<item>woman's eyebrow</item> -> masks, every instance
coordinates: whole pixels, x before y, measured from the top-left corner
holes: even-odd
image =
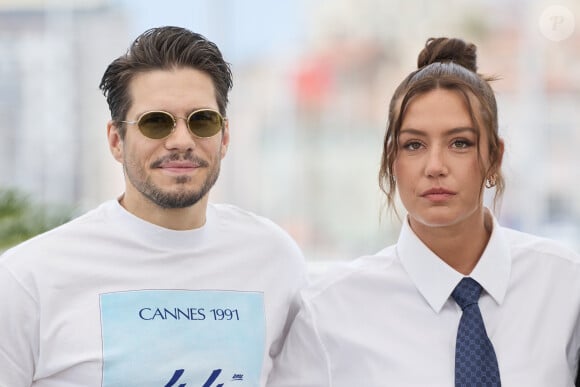
[[[471,127],[456,127],[458,128],[453,128],[448,130],[443,133],[446,135],[455,135],[464,132],[470,132],[476,134],[477,134],[477,130],[475,128]],[[427,136],[427,132],[419,129],[411,128],[404,128],[406,129],[401,129],[399,134],[408,134],[416,136]]]

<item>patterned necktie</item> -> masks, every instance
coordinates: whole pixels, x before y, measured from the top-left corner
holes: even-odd
[[[482,288],[480,284],[471,278],[463,278],[453,291],[452,296],[463,311],[459,324],[456,342],[455,367],[455,387],[481,386],[501,386],[500,378],[497,360],[493,346],[488,337],[478,304]]]

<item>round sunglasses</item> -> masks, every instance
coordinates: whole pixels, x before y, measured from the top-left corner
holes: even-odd
[[[165,111],[148,111],[140,115],[136,121],[120,121],[120,122],[133,125],[137,125],[141,133],[145,136],[152,139],[162,139],[169,136],[175,130],[177,123],[177,119],[181,119],[185,120],[189,130],[195,137],[205,138],[215,136],[224,126],[225,118],[217,111],[210,109],[202,109],[191,112],[187,118],[183,117],[177,117]]]

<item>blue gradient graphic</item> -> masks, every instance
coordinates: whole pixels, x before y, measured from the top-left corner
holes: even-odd
[[[102,294],[100,298],[103,348],[103,387],[138,385],[156,387],[185,386],[189,387],[206,386],[258,386],[265,348],[265,324],[263,294],[255,292],[166,290],[142,290]]]

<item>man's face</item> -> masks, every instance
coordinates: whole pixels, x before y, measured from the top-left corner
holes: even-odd
[[[183,208],[192,206],[201,200],[207,201],[207,194],[218,178],[221,160],[225,155],[229,139],[229,132],[226,121],[226,129],[209,138],[197,138],[188,130],[185,120],[177,118],[177,127],[168,137],[161,139],[151,139],[143,135],[135,124],[127,124],[125,138],[121,139],[115,127],[110,124],[109,133],[109,143],[115,158],[123,164],[125,176],[126,190],[124,197],[124,204],[133,208],[148,207],[152,203],[162,208]],[[162,110],[170,113],[176,117],[186,117],[193,111],[200,109],[211,109],[218,110],[213,82],[206,73],[190,68],[179,68],[168,70],[155,70],[137,74],[130,83],[129,88],[132,104],[124,119],[128,121],[136,121],[141,114],[148,111]]]

